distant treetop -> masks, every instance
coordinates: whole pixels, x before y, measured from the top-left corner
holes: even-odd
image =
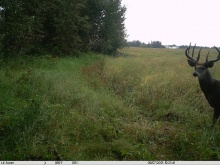
[[[134,41],[128,41],[127,44],[128,46],[133,47],[139,47],[154,48],[164,48],[166,47],[162,45],[162,42],[158,41],[152,41],[147,44],[143,42],[141,42],[138,40]]]

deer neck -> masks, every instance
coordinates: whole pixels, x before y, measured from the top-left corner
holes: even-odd
[[[212,85],[211,84],[213,83],[213,79],[209,70],[207,69],[205,74],[202,76],[197,79],[199,79],[199,83],[202,91],[205,93],[207,93],[211,91]]]

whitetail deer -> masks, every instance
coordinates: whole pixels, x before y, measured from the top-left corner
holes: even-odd
[[[215,108],[214,109],[213,121],[213,125],[215,124],[218,119],[220,115],[220,81],[216,80],[217,79],[212,78],[211,74],[208,69],[213,67],[214,63],[215,62],[219,60],[220,60],[220,52],[216,47],[214,48],[218,51],[218,55],[216,59],[214,60],[208,61],[209,51],[206,57],[206,62],[202,63],[199,63],[200,53],[202,49],[203,48],[200,48],[197,59],[196,60],[193,58],[194,54],[195,47],[196,45],[193,47],[192,54],[190,57],[189,52],[191,45],[190,43],[190,46],[185,50],[185,54],[188,59],[188,63],[191,67],[195,67],[195,71],[193,74],[194,77],[198,77],[199,82],[201,90],[202,90],[211,107]]]

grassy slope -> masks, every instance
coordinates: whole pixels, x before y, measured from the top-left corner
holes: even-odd
[[[199,88],[197,80],[192,77],[193,68],[189,67],[184,56],[184,50],[152,49],[129,48],[122,50],[126,56],[114,58],[91,54],[84,55],[79,58],[68,58],[56,59],[48,57],[33,59],[18,59],[7,66],[2,67],[0,71],[0,145],[1,149],[0,156],[1,160],[85,160],[169,160],[213,160],[220,159],[220,131],[218,126],[210,130],[212,111]],[[216,65],[211,71],[215,77],[219,76],[218,70],[220,66]]]

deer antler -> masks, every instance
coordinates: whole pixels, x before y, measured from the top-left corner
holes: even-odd
[[[213,63],[219,60],[220,60],[220,51],[216,48],[218,47],[214,47],[218,52],[219,53],[217,57],[217,59],[209,61],[208,62],[209,51],[206,57],[206,63],[210,63],[213,62]]]
[[[185,54],[187,58],[193,62],[198,63],[200,57],[200,53],[202,48],[200,48],[197,59],[196,60],[193,58],[194,54],[194,49],[195,51],[196,43],[194,47],[193,46],[192,55],[191,54],[192,58],[191,56],[190,58],[189,51],[191,47],[191,42],[189,46],[186,50],[185,53]]]

